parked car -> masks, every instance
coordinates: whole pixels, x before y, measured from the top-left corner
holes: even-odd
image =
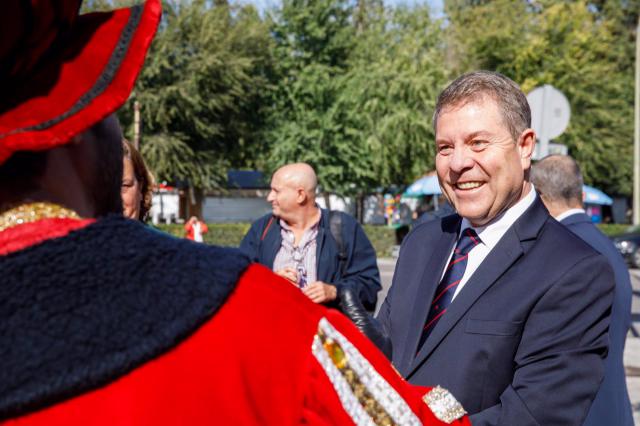
[[[640,231],[634,231],[636,232],[631,232],[612,237],[614,244],[621,254],[629,266],[636,268],[640,268]]]

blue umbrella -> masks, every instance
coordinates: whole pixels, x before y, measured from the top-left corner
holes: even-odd
[[[437,175],[431,175],[429,176],[425,176],[419,179],[409,186],[403,195],[408,196],[436,195],[438,195],[442,193],[441,189],[439,185]]]
[[[590,186],[583,185],[584,203],[590,204],[607,205],[612,205],[613,201],[610,197],[600,190]]]

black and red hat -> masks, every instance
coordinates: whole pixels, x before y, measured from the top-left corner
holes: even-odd
[[[0,18],[0,165],[15,152],[45,150],[67,143],[73,136],[85,130],[114,112],[124,104],[130,94],[160,20],[161,10],[160,0],[147,0],[144,4],[112,11],[79,15],[80,0],[5,0]]]

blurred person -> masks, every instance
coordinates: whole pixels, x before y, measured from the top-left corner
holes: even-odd
[[[434,115],[437,173],[441,189],[457,213],[416,226],[402,244],[391,287],[377,317],[392,339],[394,365],[409,382],[416,384],[443,383],[468,411],[473,425],[566,426],[582,424],[603,377],[603,360],[607,352],[609,319],[613,292],[613,275],[606,259],[552,218],[535,192],[529,178],[531,159],[536,137],[531,127],[531,115],[526,97],[514,82],[501,74],[487,71],[477,71],[460,76],[439,94]]]
[[[545,158],[535,164],[532,169],[531,179],[541,199],[553,217],[607,258],[614,272],[615,278],[615,286],[609,331],[609,350],[604,367],[604,378],[585,421],[584,426],[614,425],[627,426],[633,425],[632,411],[627,389],[623,357],[626,338],[631,322],[631,309],[632,289],[628,270],[622,257],[609,238],[599,231],[583,208],[583,180],[579,165],[572,157],[564,155],[552,155]]]
[[[152,205],[153,178],[148,170],[140,153],[129,140],[123,139],[123,166],[122,193],[123,213],[125,217],[144,222],[148,219],[148,214]]]
[[[312,167],[304,163],[296,163],[283,166],[273,174],[270,191],[267,200],[272,206],[272,212],[254,222],[239,246],[253,261],[267,266],[296,286],[315,303],[323,303],[338,307],[340,288],[349,288],[369,311],[375,308],[378,292],[381,288],[375,252],[362,228],[353,217],[344,213],[324,210],[316,204],[317,177]]]
[[[186,234],[186,238],[193,241],[202,243],[204,241],[203,236],[206,233],[208,233],[208,227],[205,222],[199,220],[196,216],[192,216],[187,222],[184,227]]]
[[[114,112],[128,99],[160,19],[160,2],[151,0],[140,6],[78,16],[79,2],[27,2],[7,0],[0,18],[0,81],[6,94],[0,100],[0,309],[0,422],[13,425],[262,424],[445,424],[470,425],[461,408],[445,390],[413,388],[403,381],[375,348],[341,314],[310,302],[287,282],[259,265],[250,266],[249,259],[237,250],[204,245],[163,235],[122,216],[121,186],[123,173],[122,134]]]

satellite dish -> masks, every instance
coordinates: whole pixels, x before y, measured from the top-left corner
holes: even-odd
[[[532,119],[532,127],[536,133],[540,141],[540,145],[536,156],[538,159],[547,156],[549,152],[549,141],[561,135],[566,129],[570,120],[570,106],[568,100],[562,92],[550,85],[545,85],[534,89],[526,96],[531,109]]]

